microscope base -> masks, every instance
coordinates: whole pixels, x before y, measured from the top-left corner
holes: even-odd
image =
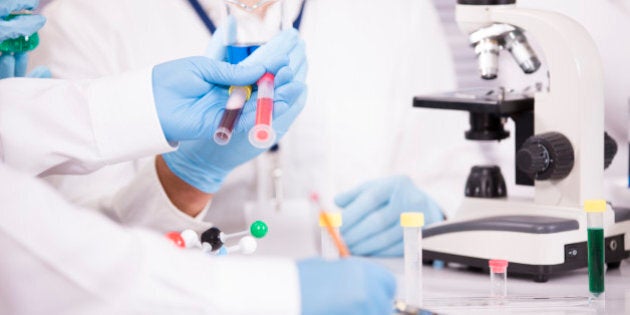
[[[441,260],[450,263],[456,263],[488,271],[488,259],[504,259],[509,261],[508,274],[533,277],[536,282],[546,282],[552,275],[587,267],[587,236],[585,215],[579,209],[541,206],[525,202],[467,198],[462,206],[461,213],[456,219],[426,228],[423,232],[423,261]],[[609,268],[617,267],[622,260],[630,257],[630,209],[608,209],[605,215],[605,259]]]

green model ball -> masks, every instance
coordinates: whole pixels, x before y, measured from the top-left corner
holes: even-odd
[[[261,221],[257,221],[253,222],[250,228],[251,235],[255,237],[256,238],[262,238],[266,235],[268,231],[268,227],[265,222]]]

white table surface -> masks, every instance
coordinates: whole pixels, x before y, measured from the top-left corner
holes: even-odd
[[[604,306],[586,305],[575,307],[537,307],[516,309],[507,307],[502,308],[498,307],[486,308],[471,307],[464,309],[455,309],[439,313],[456,314],[596,314],[630,314],[630,260],[624,260],[619,269],[610,270],[606,274]],[[489,274],[470,271],[464,267],[450,266],[439,269],[424,265],[423,272],[423,294],[425,299],[465,297],[483,297],[489,294]],[[589,297],[587,272],[585,268],[550,278],[547,283],[537,283],[530,279],[509,277],[509,267],[507,285],[508,297],[524,296],[547,297]],[[404,267],[402,258],[393,258],[391,259],[371,259],[389,269],[396,275],[398,285],[398,296],[404,297]]]

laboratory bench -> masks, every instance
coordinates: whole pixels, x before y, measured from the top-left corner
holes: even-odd
[[[449,264],[447,267],[436,267],[425,265],[422,270],[423,282],[423,296],[428,306],[437,304],[432,310],[439,314],[601,314],[630,314],[630,260],[626,259],[621,264],[619,268],[606,271],[605,294],[604,303],[588,303],[588,277],[586,268],[551,277],[547,283],[537,283],[531,278],[510,277],[508,265],[507,298],[524,299],[517,303],[503,305],[488,305],[479,301],[488,299],[490,288],[489,274],[480,270],[471,270],[463,266]],[[398,288],[398,296],[402,298],[404,294],[404,267],[402,258],[373,258],[372,260],[386,267],[396,275]]]

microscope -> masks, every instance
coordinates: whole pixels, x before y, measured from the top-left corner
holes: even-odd
[[[515,121],[515,171],[516,185],[534,185],[534,198],[520,198],[509,195],[500,168],[492,165],[473,166],[464,190],[465,197],[454,218],[423,230],[423,257],[425,261],[439,260],[487,270],[489,259],[508,259],[510,273],[532,277],[538,282],[546,282],[551,275],[587,266],[587,238],[586,217],[582,207],[587,199],[604,199],[603,172],[616,153],[616,143],[604,131],[604,96],[602,68],[596,46],[586,30],[576,22],[561,14],[517,7],[516,0],[457,0],[456,19],[461,30],[469,35],[469,40],[477,55],[481,77],[485,79],[495,79],[498,73],[498,56],[503,51],[509,52],[525,73],[534,73],[542,64],[526,38],[534,38],[541,48],[549,73],[549,87],[526,93],[516,93],[503,89],[453,92],[441,95],[414,97],[413,107],[469,111],[471,129],[465,133],[466,140],[491,141],[505,139],[510,133],[503,128],[507,118]],[[606,260],[609,268],[618,267],[621,261],[630,256],[630,210],[614,207],[609,202],[604,221]]]

